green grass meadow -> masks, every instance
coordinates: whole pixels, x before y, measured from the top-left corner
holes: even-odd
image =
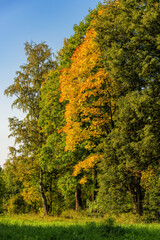
[[[113,240],[160,240],[160,224],[120,224],[112,223],[112,221],[100,222],[94,222],[76,221],[78,222],[67,220],[68,221],[61,220],[57,220],[53,218],[40,219],[36,218],[9,217],[0,216],[0,240],[106,240],[104,239]]]

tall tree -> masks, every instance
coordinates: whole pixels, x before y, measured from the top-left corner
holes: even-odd
[[[81,159],[77,159],[77,163],[74,169],[73,176],[79,176],[81,185],[87,181],[87,176],[94,176],[94,168],[101,155],[95,151],[95,149],[100,140],[110,132],[113,126],[112,116],[114,111],[114,104],[112,96],[114,89],[112,80],[108,77],[108,73],[104,70],[101,59],[101,53],[98,46],[94,41],[95,35],[92,25],[87,31],[84,39],[81,45],[78,46],[71,59],[72,63],[70,68],[63,68],[60,78],[61,86],[61,96],[60,101],[67,101],[65,112],[66,125],[64,126],[62,130],[66,135],[66,145],[65,150],[73,152],[82,151]]]
[[[116,123],[115,128],[107,138],[105,146],[104,165],[107,172],[110,166],[115,174],[120,171],[116,180],[120,183],[118,179],[121,169],[121,172],[130,185],[130,191],[133,204],[136,211],[140,216],[142,213],[142,199],[141,178],[142,168],[146,172],[146,167],[150,165],[155,166],[159,157],[159,127],[158,127],[160,107],[159,100],[159,94],[160,64],[160,43],[159,39],[160,23],[160,12],[159,1],[147,0],[143,1],[118,0],[120,1],[106,1],[102,10],[98,17],[96,24],[94,25],[96,33],[96,40],[102,52],[103,63],[110,76],[119,87],[119,93],[116,98],[120,98],[117,102],[117,111],[114,117]],[[149,146],[152,146],[153,151],[149,152]],[[115,178],[110,181],[113,183]],[[107,184],[107,175],[105,178]],[[121,185],[121,190],[124,188]],[[138,93],[134,93],[136,90]],[[128,177],[131,177],[129,181]],[[141,105],[143,101],[143,106]]]
[[[53,61],[53,55],[51,51],[48,46],[44,43],[36,44],[32,42],[29,45],[28,41],[25,45],[25,51],[27,58],[27,64],[20,66],[20,70],[16,72],[16,76],[14,80],[14,83],[5,90],[6,95],[14,96],[14,100],[12,106],[14,106],[21,110],[24,114],[24,119],[20,120],[15,117],[9,119],[9,124],[11,132],[11,136],[15,137],[15,143],[19,143],[16,151],[17,157],[21,156],[21,161],[32,169],[36,167],[38,176],[41,196],[43,202],[44,214],[47,214],[47,205],[46,198],[44,193],[43,178],[44,171],[42,170],[41,166],[38,162],[38,150],[42,145],[45,139],[38,124],[39,115],[40,109],[41,91],[42,83],[44,82],[45,76],[51,69],[56,68],[57,65],[55,61]]]
[[[87,31],[90,26],[91,23],[97,14],[98,11],[100,7],[100,3],[95,10],[90,10],[88,14],[78,25],[76,24],[73,26],[74,34],[69,37],[71,38],[64,39],[64,45],[60,51],[58,53],[58,62],[61,68],[66,67],[68,67],[69,68],[72,62],[71,59],[72,56],[77,47],[82,43],[85,37]]]
[[[62,103],[59,102],[60,95],[59,80],[61,73],[61,69],[64,67],[69,68],[71,64],[71,57],[75,50],[77,46],[82,43],[87,30],[93,17],[92,15],[94,11],[91,11],[85,19],[78,24],[80,25],[74,25],[74,34],[69,39],[65,39],[63,48],[58,52],[57,61],[58,59],[59,66],[56,71],[52,71],[46,76],[46,80],[42,87],[42,94],[41,107],[42,109],[40,113],[39,125],[42,129],[42,131],[45,136],[46,140],[39,152],[39,160],[44,169],[46,167],[48,172],[52,173],[53,184],[54,192],[54,196],[58,195],[60,190],[62,194],[65,199],[70,198],[72,191],[67,187],[63,187],[66,183],[68,187],[68,182],[74,182],[74,185],[76,185],[76,181],[72,175],[73,169],[72,169],[75,164],[77,158],[77,154],[78,153],[74,154],[64,151],[65,145],[65,137],[64,133],[57,133],[65,124],[64,112],[66,103],[66,100]],[[78,196],[80,196],[76,194],[76,202],[81,202],[77,200]],[[69,205],[68,200],[66,200],[68,207]],[[76,208],[78,210],[78,204]],[[73,187],[76,189],[76,186]],[[56,188],[57,194],[55,191]],[[70,201],[73,202],[73,200]]]
[[[3,210],[3,203],[5,192],[5,184],[4,178],[3,174],[4,176],[4,172],[1,167],[0,165],[0,212],[4,211]]]
[[[110,202],[116,202],[117,206],[119,205],[118,201],[114,199],[114,192],[119,190],[119,195],[123,188],[126,196],[128,193],[132,201],[133,207],[137,214],[142,215],[143,211],[144,189],[142,186],[143,180],[142,176],[144,172],[147,172],[149,168],[152,169],[158,164],[159,158],[159,141],[157,136],[154,132],[154,126],[150,123],[152,122],[150,112],[152,105],[152,99],[145,93],[133,92],[118,100],[118,105],[119,109],[114,116],[115,124],[115,129],[108,135],[104,144],[104,154],[101,166],[102,174],[99,180],[100,182],[100,193],[104,192],[104,197],[108,202],[110,197]]]
[[[77,47],[82,44],[85,39],[86,32],[90,25],[92,20],[94,19],[96,14],[97,14],[97,9],[90,11],[88,15],[85,17],[83,21],[81,21],[79,25],[74,25],[73,30],[74,28],[74,35],[69,38],[64,40],[64,45],[62,49],[58,52],[58,60],[60,67],[60,69],[65,68],[70,68],[72,61],[72,56],[76,50]],[[82,160],[82,156],[84,155],[84,149],[82,150],[78,149],[80,150],[73,152],[69,154],[72,161],[69,163],[71,164],[69,168],[70,168],[69,173],[68,172],[64,178],[65,179],[70,175],[69,179],[69,183],[70,181],[75,183],[76,185],[76,182],[72,175],[73,169],[72,170],[73,167],[77,162],[78,161]],[[76,188],[76,195],[75,193],[76,201],[76,208],[78,211],[79,207],[79,203],[81,206],[81,194],[78,194],[81,192],[80,187],[81,189],[79,182]],[[65,105],[67,104],[67,100],[66,100],[62,103]],[[59,180],[61,181],[59,182],[63,182],[63,178]],[[64,194],[64,192],[66,191],[62,190]],[[69,191],[69,196],[70,194],[70,189]],[[66,189],[68,189],[67,186]],[[83,155],[82,153],[83,150]],[[66,192],[65,195],[66,197]]]
[[[159,30],[160,26],[159,24],[160,20],[159,1],[145,0],[139,1],[121,0],[115,1],[106,1],[95,25],[94,26],[96,32],[97,41],[102,53],[103,61],[105,67],[109,73],[109,75],[114,81],[119,82],[119,91],[121,95],[125,95],[128,91],[140,90],[153,84],[158,84],[159,80],[159,48]]]
[[[50,211],[54,213],[55,209],[63,210],[62,208],[62,204],[65,205],[62,196],[60,188],[58,183],[63,176],[68,172],[72,165],[72,155],[64,151],[65,145],[65,138],[64,133],[57,132],[64,126],[65,122],[64,116],[65,104],[59,102],[60,94],[60,85],[59,80],[60,74],[60,67],[55,70],[53,69],[47,76],[45,81],[43,84],[41,91],[41,102],[40,104],[41,108],[39,120],[39,125],[41,128],[46,140],[42,147],[39,151],[39,162],[43,169],[45,169],[52,180],[52,184],[50,187],[50,193],[48,190],[48,195],[50,195]]]

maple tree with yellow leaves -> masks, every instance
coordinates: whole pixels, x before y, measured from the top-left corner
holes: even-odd
[[[85,38],[80,46],[78,46],[71,59],[72,64],[70,68],[65,68],[62,70],[62,74],[60,78],[61,88],[61,96],[60,101],[69,101],[66,105],[65,114],[66,124],[62,130],[66,135],[66,144],[65,151],[74,151],[79,144],[83,143],[86,149],[90,150],[91,155],[81,162],[80,162],[75,166],[73,175],[78,175],[81,171],[81,169],[87,170],[93,168],[101,155],[94,153],[92,153],[101,137],[106,135],[111,130],[112,124],[112,116],[114,109],[114,102],[112,96],[113,81],[109,77],[102,64],[101,53],[97,45],[94,40],[96,34],[92,26],[88,30]]]

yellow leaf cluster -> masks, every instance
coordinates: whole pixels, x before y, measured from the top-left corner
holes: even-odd
[[[62,130],[62,131],[66,133],[66,146],[65,150],[73,151],[80,142],[86,141],[90,141],[91,137],[98,137],[104,134],[105,129],[107,124],[109,126],[110,116],[110,112],[113,107],[112,98],[112,93],[113,83],[110,79],[107,72],[102,68],[102,64],[101,53],[97,45],[94,40],[96,34],[93,28],[90,28],[87,32],[84,40],[80,46],[78,46],[71,59],[72,63],[70,68],[64,68],[61,75],[60,79],[61,87],[61,94],[60,101],[67,101],[65,114],[66,124]],[[110,111],[106,110],[110,107]]]
[[[152,178],[152,176],[153,178],[155,174],[153,169],[152,168],[148,168],[146,171],[142,171],[142,175],[141,180],[142,184],[147,188],[148,183],[149,183]]]
[[[78,182],[81,184],[85,184],[87,181],[87,179],[86,175]]]
[[[84,160],[85,161],[80,161],[74,168],[73,176],[76,176],[81,173],[82,169],[83,170],[86,172],[87,172],[94,167],[97,162],[99,161],[102,156],[101,154],[91,154],[91,155]]]
[[[26,203],[31,204],[34,202],[40,202],[41,200],[39,192],[34,187],[29,184],[29,182],[25,181],[23,183],[24,186],[23,190],[21,194],[26,202]]]

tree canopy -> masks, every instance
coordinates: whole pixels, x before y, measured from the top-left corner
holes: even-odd
[[[16,146],[10,148],[10,154],[2,175],[5,183],[5,191],[9,212],[25,212],[33,210],[38,212],[43,207],[44,214],[58,214],[66,209],[73,208],[77,210],[87,208],[87,204],[91,204],[95,210],[103,214],[107,212],[126,212],[133,211],[140,216],[144,214],[149,218],[160,219],[160,210],[157,205],[160,201],[158,194],[160,189],[159,185],[160,131],[159,125],[160,119],[160,95],[159,91],[160,83],[160,10],[159,1],[145,0],[114,0],[106,1],[90,12],[79,25],[74,25],[74,34],[69,38],[64,40],[64,46],[58,52],[55,57],[46,43],[25,43],[25,51],[27,58],[27,63],[21,66],[15,77],[13,84],[6,89],[5,94],[14,97],[12,105],[24,112],[24,119],[18,119],[14,117],[9,119],[10,135],[15,138]],[[12,181],[14,186],[10,187]]]

